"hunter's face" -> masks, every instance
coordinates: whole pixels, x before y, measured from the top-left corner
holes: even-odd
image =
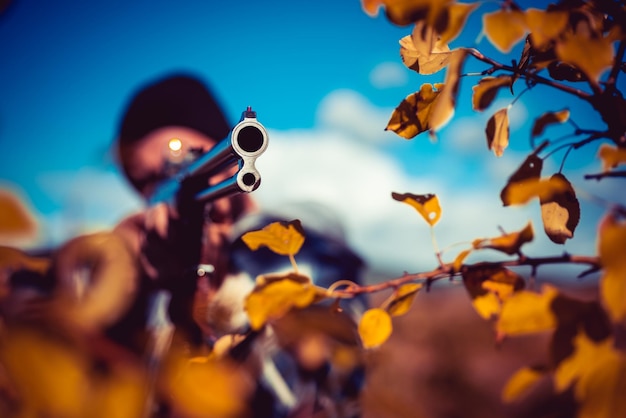
[[[164,168],[169,162],[173,162],[183,157],[188,150],[194,149],[204,153],[210,149],[218,142],[192,129],[181,127],[164,127],[152,132],[133,145],[128,156],[131,163],[127,169],[129,177],[138,183],[140,193],[146,198],[150,196],[158,182],[164,178]],[[229,239],[234,221],[245,212],[252,207],[252,203],[247,195],[238,195],[233,197],[219,199],[206,207],[206,223],[203,247],[203,263],[214,264],[218,271],[225,261],[220,258],[224,248]],[[236,167],[212,177],[207,185],[213,184],[232,176],[236,171]]]

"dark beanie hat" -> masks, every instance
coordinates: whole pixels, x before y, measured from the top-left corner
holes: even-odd
[[[230,126],[219,104],[207,86],[195,77],[183,74],[176,74],[162,78],[150,83],[139,89],[131,99],[123,115],[117,136],[117,150],[122,168],[127,175],[127,166],[131,163],[125,150],[154,130],[168,126],[181,126],[193,129],[217,141],[227,136],[230,130]],[[136,188],[133,179],[128,178]]]

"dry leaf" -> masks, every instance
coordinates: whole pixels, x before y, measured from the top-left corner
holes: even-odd
[[[311,283],[303,283],[297,279],[292,281],[290,273],[280,280],[276,280],[257,286],[247,297],[245,301],[245,309],[248,315],[252,329],[257,330],[263,327],[267,322],[280,318],[293,308],[304,308],[320,300],[325,296],[325,291],[315,286]]]
[[[533,240],[534,234],[532,223],[530,221],[522,230],[502,235],[498,237],[487,239],[476,239],[472,244],[474,249],[483,249],[488,248],[497,250],[505,253],[511,255],[519,253],[520,249],[522,245]]]
[[[600,291],[601,299],[610,317],[616,322],[626,322],[626,316],[626,221],[620,219],[613,213],[608,213],[600,223],[598,235],[598,254],[600,258],[600,263],[603,269],[603,274],[600,281]]]
[[[433,105],[438,96],[441,92],[434,89],[431,84],[423,84],[418,92],[407,96],[393,112],[385,130],[390,130],[402,137],[406,139],[410,139],[421,133],[430,129],[429,123]]]
[[[478,84],[472,87],[473,92],[472,101],[472,106],[474,110],[481,111],[485,110],[493,101],[499,89],[506,86],[510,87],[513,81],[511,76],[503,75],[504,76],[492,77],[485,77],[480,80]]]
[[[183,355],[170,360],[165,370],[163,381],[164,387],[171,399],[175,411],[182,412],[182,416],[207,417],[238,417],[248,412],[246,408],[248,398],[253,388],[248,376],[244,374],[244,370],[226,359],[206,358],[202,361],[191,361]]]
[[[557,319],[551,308],[551,304],[558,294],[558,290],[552,286],[543,285],[540,293],[524,290],[517,292],[508,299],[504,304],[499,318],[496,325],[496,330],[498,334],[517,335],[547,331],[555,328],[557,323]]]
[[[543,114],[535,120],[531,133],[531,137],[536,137],[542,134],[547,125],[558,123],[562,123],[566,122],[569,118],[570,114],[569,110],[565,109],[560,111],[554,112],[547,112]]]
[[[488,149],[492,150],[497,157],[502,157],[504,150],[508,147],[509,141],[509,127],[508,108],[504,108],[497,111],[489,120],[485,131],[486,133]]]
[[[262,246],[266,246],[275,253],[281,255],[296,255],[304,242],[304,232],[299,220],[295,220],[288,222],[274,222],[265,227],[261,230],[248,232],[241,237],[244,242],[251,250],[256,250]]]
[[[463,49],[458,49],[453,51],[449,61],[443,87],[439,96],[433,104],[432,111],[430,115],[428,125],[432,134],[440,129],[451,119],[454,114],[460,81],[460,78],[463,64],[467,55],[467,51]]]
[[[524,394],[543,377],[545,376],[545,373],[530,367],[523,367],[515,372],[509,379],[502,390],[502,398],[503,402],[512,402],[518,400]]]
[[[566,192],[571,187],[568,182],[559,177],[553,176],[547,179],[538,179],[532,178],[508,184],[507,187],[506,200],[509,205],[522,205],[528,203],[531,199],[536,198],[545,201],[549,201],[557,194]]]
[[[392,296],[391,300],[387,306],[387,310],[391,316],[400,316],[406,314],[409,310],[418,292],[424,286],[420,283],[411,283],[400,286]]]
[[[516,43],[524,39],[527,30],[526,26],[524,13],[516,10],[500,10],[490,13],[483,14],[483,26],[486,36],[492,44],[502,52],[508,53]]]
[[[626,148],[620,148],[607,144],[602,144],[598,151],[598,156],[602,161],[602,171],[607,172],[621,164],[626,164]]]
[[[463,283],[472,300],[472,304],[479,315],[485,319],[490,319],[499,315],[502,308],[503,301],[509,299],[513,293],[523,289],[525,283],[521,276],[510,270],[503,267],[495,266],[474,266],[466,269],[463,273]]]
[[[398,193],[392,192],[392,198],[395,200],[406,203],[416,209],[422,216],[429,225],[433,226],[437,223],[441,216],[441,208],[437,196],[434,194],[417,195],[409,193],[400,194]]]
[[[562,174],[558,173],[550,177],[562,180],[566,185],[565,189],[555,192],[550,198],[540,198],[542,218],[545,232],[552,242],[559,244],[564,244],[567,239],[573,238],[575,230],[580,220],[580,206],[574,190],[569,181]]]
[[[405,66],[423,75],[434,74],[447,66],[451,55],[448,45],[436,39],[436,35],[432,29],[428,27],[424,27],[424,22],[422,21],[415,25],[412,35],[403,37],[400,41],[400,55]]]
[[[435,26],[436,32],[440,35],[442,43],[448,43],[454,40],[460,33],[464,27],[471,12],[478,7],[478,3],[470,4],[458,3],[454,2],[444,9],[439,18],[435,22]]]
[[[509,178],[506,185],[501,192],[501,199],[504,207],[511,204],[509,196],[509,192],[512,186],[525,180],[538,179],[540,178],[543,162],[544,161],[534,154],[530,154],[516,171]]]
[[[538,49],[543,49],[549,42],[555,40],[566,28],[568,23],[569,13],[562,11],[548,11],[532,8],[525,10],[525,21],[534,47]]]
[[[29,238],[34,236],[36,232],[36,223],[34,217],[27,209],[21,200],[14,194],[6,190],[0,189],[0,237],[4,237],[11,239]]]
[[[383,344],[391,336],[392,330],[392,322],[391,317],[386,310],[379,308],[374,308],[366,311],[363,315],[358,326],[358,332],[363,344],[364,348],[374,348]]]
[[[581,329],[574,340],[574,353],[559,364],[554,374],[555,386],[556,390],[562,392],[574,384],[574,394],[579,406],[578,417],[591,418],[612,418],[621,416],[626,409],[626,399],[624,395],[626,388],[626,358],[622,352],[615,349],[613,338],[608,338],[599,342],[593,342]]]
[[[614,58],[613,43],[615,40],[615,33],[610,33],[604,37],[596,37],[585,31],[578,31],[574,33],[569,33],[561,38],[556,44],[555,51],[559,59],[566,63],[573,65],[581,70],[591,82],[597,84],[604,71],[612,66]]]

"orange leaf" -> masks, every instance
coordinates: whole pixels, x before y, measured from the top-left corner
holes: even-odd
[[[471,298],[473,306],[479,315],[485,319],[489,319],[500,314],[503,301],[507,300],[515,292],[524,288],[525,284],[524,280],[516,273],[503,267],[495,266],[475,266],[466,269],[463,273],[463,283]]]
[[[486,36],[492,44],[502,52],[508,53],[516,43],[520,41],[524,38],[526,31],[526,25],[523,12],[515,10],[499,10],[491,13],[487,13],[483,15],[483,26]]]
[[[453,262],[453,270],[455,273],[460,271],[464,261],[467,257],[473,250],[474,249],[468,249],[460,252],[455,258]]]
[[[441,208],[437,196],[434,194],[417,195],[409,193],[401,194],[392,192],[392,198],[395,200],[406,203],[416,209],[422,216],[429,225],[433,226],[437,223],[441,216]]]
[[[241,237],[244,242],[251,250],[256,250],[262,246],[266,246],[275,253],[282,255],[296,255],[304,242],[304,232],[299,220],[295,220],[290,222],[274,222],[265,227],[261,230],[248,232]]]
[[[540,379],[546,374],[530,367],[523,367],[514,373],[507,382],[502,392],[502,400],[505,402],[511,402],[517,400],[533,386]]]
[[[510,188],[515,184],[525,180],[536,179],[538,180],[540,176],[542,168],[543,160],[538,157],[534,154],[530,154],[518,169],[509,178],[506,185],[501,192],[501,199],[504,206],[507,206],[511,204],[509,196]]]
[[[575,33],[570,33],[560,39],[556,44],[555,51],[559,59],[566,63],[571,64],[580,69],[588,78],[592,82],[597,84],[603,72],[612,66],[614,58],[613,43],[615,40],[613,32],[604,37],[594,37],[589,33],[581,30]]]
[[[379,308],[374,308],[366,311],[363,315],[358,326],[358,332],[365,348],[374,348],[384,344],[390,336],[392,332],[392,322],[391,317],[386,310]]]
[[[303,283],[299,277],[293,279],[289,273],[282,279],[269,282],[256,286],[254,290],[249,294],[245,301],[245,308],[250,320],[250,325],[254,330],[258,330],[267,322],[281,318],[283,316],[293,308],[304,308],[319,300],[325,296],[324,291],[311,283]]]
[[[500,316],[496,325],[497,334],[514,335],[518,335],[541,332],[553,329],[557,326],[557,318],[551,308],[553,301],[558,296],[558,290],[550,285],[543,285],[540,293],[524,290],[517,292],[508,299],[504,304]]]
[[[478,239],[473,242],[473,247],[476,249],[483,249],[488,248],[497,250],[505,253],[509,255],[517,254],[519,251],[522,245],[533,240],[534,236],[533,227],[530,221],[522,230],[497,237],[489,239]]]
[[[621,164],[626,164],[626,148],[620,148],[606,144],[602,144],[598,152],[598,156],[602,161],[602,168],[604,172],[610,171],[611,169],[616,167]]]
[[[455,39],[462,30],[471,12],[478,7],[478,4],[451,3],[442,13],[440,17],[436,20],[435,27],[436,31],[440,34],[442,43],[448,43]]]
[[[554,374],[555,388],[559,393],[574,385],[573,392],[579,409],[578,416],[582,417],[605,418],[621,417],[626,409],[626,398],[623,391],[626,387],[626,357],[623,352],[615,348],[615,342],[611,337],[601,341],[595,341],[587,336],[584,331],[580,330],[574,339],[574,349],[571,355],[559,364]]]
[[[405,139],[410,139],[423,132],[431,128],[429,123],[433,105],[438,96],[442,92],[434,90],[432,84],[423,84],[418,92],[407,96],[393,112],[386,129],[394,132]]]
[[[571,187],[568,182],[558,177],[553,177],[546,179],[535,179],[533,178],[509,184],[507,188],[506,201],[511,205],[520,205],[528,203],[531,199],[536,198],[546,201],[552,200],[555,194],[566,192]]]
[[[506,86],[510,87],[512,83],[512,76],[503,75],[505,76],[491,77],[485,77],[480,80],[478,84],[472,87],[473,91],[472,104],[473,109],[479,111],[485,110],[493,101],[499,89]]]
[[[525,12],[526,23],[534,47],[538,49],[545,48],[546,44],[555,39],[566,29],[569,16],[567,12],[561,11],[546,11],[538,9],[530,8]]]
[[[34,218],[26,208],[21,200],[14,194],[6,190],[0,189],[0,237],[5,236],[9,238],[13,238],[30,237],[34,235],[36,231],[36,223]]]
[[[467,54],[466,50],[462,49],[458,49],[453,51],[449,61],[444,82],[444,86],[441,90],[441,94],[433,104],[432,112],[429,119],[429,126],[431,133],[440,129],[451,119],[454,114],[460,81],[461,70]]]
[[[423,21],[417,23],[414,29],[412,35],[403,37],[400,41],[400,55],[405,66],[423,75],[433,74],[441,70],[448,64],[451,53],[447,44],[443,43],[439,40],[435,40],[436,35],[432,29],[424,26]]]
[[[552,242],[559,244],[564,244],[566,240],[573,238],[575,230],[579,222],[580,216],[580,207],[574,190],[569,181],[562,174],[558,173],[552,176],[553,179],[557,179],[564,182],[566,185],[564,189],[556,192],[547,198],[540,198],[542,218],[545,232]]]
[[[610,316],[615,322],[626,321],[626,253],[625,249],[626,237],[626,221],[620,219],[613,213],[609,213],[600,223],[598,238],[598,253],[604,273],[600,282],[600,292],[602,301]]]
[[[509,127],[508,108],[504,108],[497,111],[488,121],[486,129],[486,133],[488,149],[492,150],[497,157],[502,157],[504,150],[508,147],[509,141]]]
[[[372,17],[376,17],[378,14],[379,8],[384,4],[384,0],[361,0],[361,4],[363,11],[367,14]]]
[[[406,314],[409,310],[416,295],[423,286],[421,283],[411,283],[400,286],[394,293],[386,309],[391,316],[400,316]]]
[[[558,123],[562,123],[566,122],[569,118],[570,114],[569,110],[565,109],[560,111],[554,112],[547,112],[543,114],[535,120],[532,130],[531,135],[533,138],[542,134],[547,125]]]

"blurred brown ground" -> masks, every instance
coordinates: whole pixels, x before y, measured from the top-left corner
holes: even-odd
[[[492,325],[477,315],[461,283],[434,283],[429,292],[422,291],[417,295],[409,314],[393,319],[394,330],[392,336],[384,345],[368,354],[368,374],[366,387],[363,396],[364,418],[392,418],[400,417],[433,418],[570,417],[574,415],[571,394],[567,393],[555,398],[551,393],[551,384],[548,378],[542,381],[517,403],[504,405],[500,399],[501,390],[514,372],[524,366],[546,363],[550,334],[531,335],[507,339],[498,346],[495,342]],[[595,296],[595,289],[575,287],[567,290],[568,294],[582,295],[587,299]],[[376,295],[371,298],[373,307],[382,301],[387,295]]]

